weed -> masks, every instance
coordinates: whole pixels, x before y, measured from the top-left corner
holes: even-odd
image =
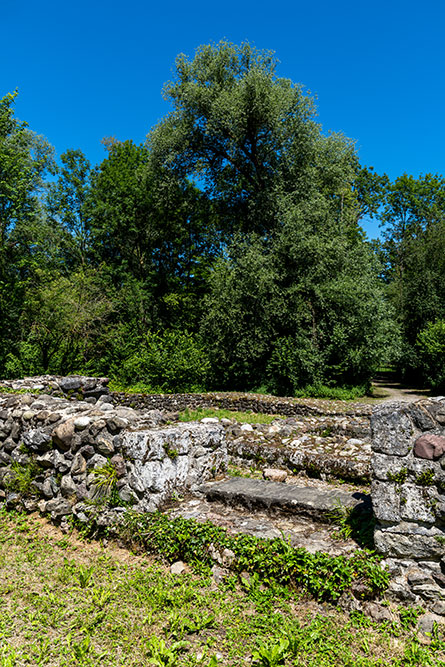
[[[178,663],[178,657],[179,653],[184,652],[190,645],[186,642],[180,641],[174,643],[168,648],[164,640],[152,635],[147,644],[147,650],[148,664],[152,664],[161,667],[177,667]]]
[[[138,543],[150,552],[162,555],[170,562],[184,560],[192,564],[211,566],[213,562],[209,553],[211,543],[219,550],[229,548],[236,554],[235,567],[240,572],[257,573],[265,583],[299,587],[320,599],[336,599],[359,578],[370,596],[385,589],[388,582],[388,574],[380,568],[377,558],[368,550],[360,551],[350,558],[341,556],[332,557],[320,552],[312,554],[303,549],[293,548],[286,540],[279,538],[269,540],[243,534],[231,535],[225,530],[209,522],[201,523],[191,519],[178,518],[172,519],[163,514],[141,515],[128,511],[124,520],[124,536]]]
[[[27,464],[21,464],[17,462],[13,462],[11,466],[11,473],[3,479],[3,484],[7,489],[18,493],[23,496],[27,496],[31,494],[33,481],[40,471],[36,463],[31,459]]]
[[[170,458],[174,462],[177,458],[179,454],[178,450],[174,448],[170,448],[168,445],[164,445],[165,452],[168,458]]]
[[[398,473],[394,473],[388,472],[387,475],[387,480],[391,482],[394,482],[398,484],[403,484],[406,480],[408,472],[406,468],[402,468]]]
[[[415,483],[420,486],[424,486],[425,487],[430,486],[433,484],[434,476],[434,471],[432,470],[425,470],[416,477]]]
[[[289,647],[289,641],[286,639],[281,639],[278,644],[269,644],[261,646],[253,652],[252,659],[252,664],[261,667],[277,667],[283,664],[287,655]]]

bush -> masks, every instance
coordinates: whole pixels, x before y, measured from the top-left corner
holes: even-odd
[[[429,322],[425,328],[418,334],[416,344],[418,351],[423,375],[428,384],[435,390],[440,391],[445,390],[445,320],[437,320],[434,322]]]
[[[148,332],[138,347],[134,343],[132,353],[117,366],[111,368],[110,374],[117,380],[127,386],[134,385],[139,383],[145,387],[147,391],[166,393],[171,392],[188,392],[201,391],[205,389],[209,366],[209,362],[205,352],[192,334],[171,330],[163,332]]]

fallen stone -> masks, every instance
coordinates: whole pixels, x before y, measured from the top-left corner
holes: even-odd
[[[374,602],[364,602],[362,606],[364,613],[371,618],[376,622],[380,623],[385,622],[391,622],[393,619],[393,615],[388,607],[378,603]]]
[[[435,624],[439,625],[445,622],[444,618],[434,613],[426,613],[419,617],[418,622],[418,628],[421,633],[430,635],[433,632]]]
[[[170,570],[171,574],[179,575],[184,573],[186,571],[186,567],[184,563],[181,561],[177,561],[171,565]]]
[[[228,574],[227,570],[223,568],[218,565],[214,565],[211,569],[212,575],[213,580],[218,584],[222,583],[224,581]]]
[[[271,468],[267,468],[263,470],[263,478],[275,482],[284,482],[288,475],[287,471],[278,469]]]

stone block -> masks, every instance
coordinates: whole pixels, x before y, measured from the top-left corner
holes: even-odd
[[[400,501],[401,497],[400,490],[395,483],[382,482],[374,480],[371,486],[371,492],[374,515],[378,520],[392,522],[397,522],[401,519],[400,508]]]
[[[438,495],[435,488],[418,486],[414,484],[406,484],[402,486],[400,492],[400,515],[402,519],[415,522],[424,522],[433,524],[435,521],[435,507],[438,502]]]
[[[396,456],[406,456],[411,449],[411,442],[414,432],[413,424],[409,416],[406,404],[400,403],[387,403],[374,410],[371,419],[372,445],[373,451],[384,454]]]
[[[400,482],[406,481],[405,480],[408,468],[407,467],[407,460],[399,456],[393,456],[374,452],[371,459],[371,468],[374,477],[382,481],[396,481],[396,479]]]

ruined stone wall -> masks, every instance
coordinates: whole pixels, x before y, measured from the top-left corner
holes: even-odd
[[[23,503],[28,510],[38,509],[58,521],[72,513],[85,522],[92,513],[100,514],[102,521],[111,523],[125,506],[131,505],[141,511],[153,511],[176,491],[192,490],[227,465],[227,448],[223,427],[218,424],[187,423],[166,425],[164,416],[157,411],[138,411],[131,408],[112,406],[106,393],[88,402],[42,394],[0,394],[0,498],[10,506]]]
[[[112,392],[113,400],[120,405],[125,405],[141,409],[157,409],[172,412],[201,408],[217,408],[235,411],[249,411],[258,413],[283,415],[287,417],[311,415],[336,415],[340,414],[369,417],[371,413],[371,406],[359,403],[348,403],[316,399],[299,399],[253,394],[214,392],[203,394],[129,394],[121,392]]]
[[[372,502],[377,523],[374,536],[376,549],[385,556],[394,578],[391,585],[395,596],[413,601],[420,597],[434,606],[437,613],[445,614],[445,486],[445,397],[411,403],[388,403],[374,410],[371,420],[372,442]]]

